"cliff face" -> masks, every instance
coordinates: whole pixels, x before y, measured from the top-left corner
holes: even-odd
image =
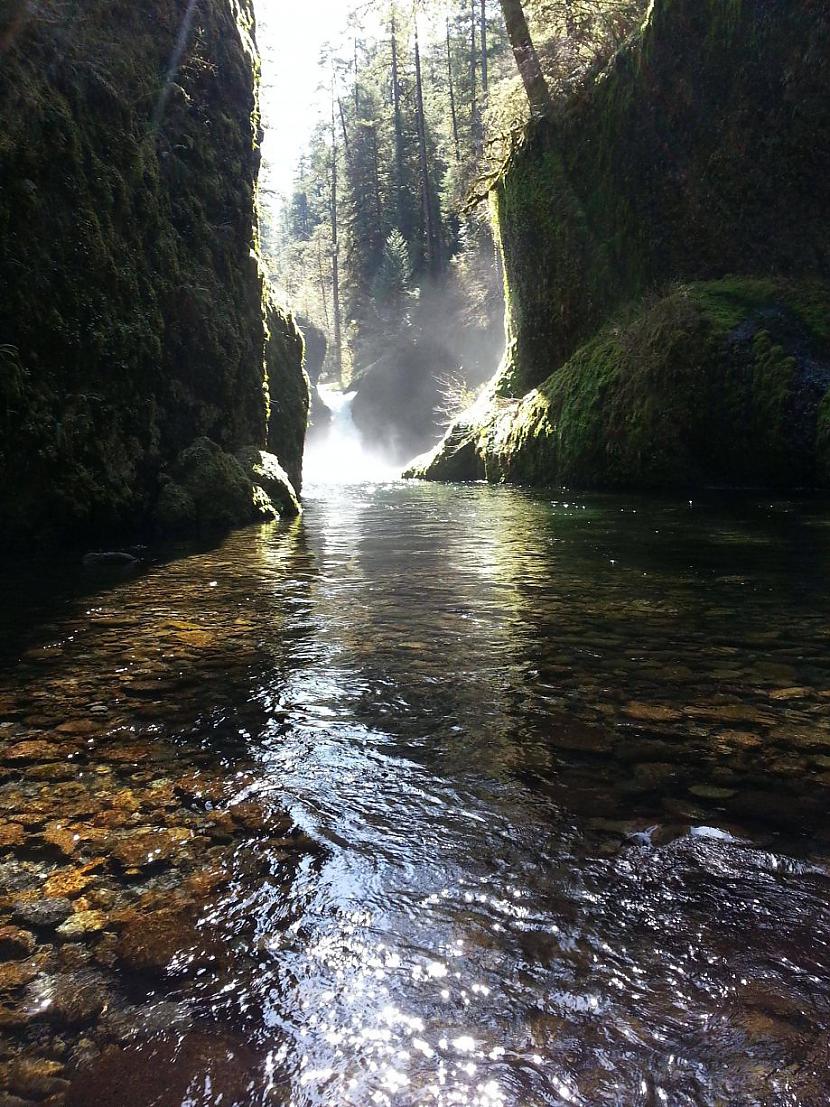
[[[830,98],[827,94],[826,58],[830,53],[830,12],[820,0],[657,0],[641,38],[571,98],[550,125],[537,131],[515,155],[494,195],[506,271],[510,359],[499,386],[502,395],[520,395],[547,378],[620,307],[669,281],[711,280],[729,275],[830,276],[830,145]]]
[[[830,378],[830,350],[822,313],[830,302],[824,283],[830,276],[830,100],[826,93],[826,61],[830,48],[830,12],[816,0],[657,0],[641,36],[594,76],[516,151],[493,197],[505,265],[509,337],[506,363],[492,388],[490,407],[460,422],[436,457],[416,470],[419,475],[580,484],[597,487],[694,485],[700,483],[825,484],[830,477],[819,457],[825,396]],[[712,448],[716,433],[734,447]],[[763,417],[773,393],[774,419]]]
[[[208,439],[227,455],[268,446],[298,482],[308,397],[301,366],[302,344],[294,325],[268,304],[257,259],[256,187],[259,133],[252,0],[150,0],[87,0],[82,4],[53,0],[36,5],[17,0],[0,15],[0,503],[2,544],[48,534],[94,535],[136,528],[158,517],[157,499],[175,477],[178,456],[197,440]],[[208,523],[189,507],[177,525]]]

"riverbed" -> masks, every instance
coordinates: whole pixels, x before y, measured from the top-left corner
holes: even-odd
[[[197,547],[145,551],[140,566],[82,569],[74,558],[5,568],[0,594],[5,625],[0,683],[0,1090],[0,1102],[147,1107],[290,1105],[294,1107],[601,1107],[819,1107],[830,1096],[830,591],[830,504],[758,497],[660,500],[396,483],[308,488],[302,521],[244,530]]]

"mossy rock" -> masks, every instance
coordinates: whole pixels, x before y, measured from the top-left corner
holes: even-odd
[[[489,480],[595,488],[667,489],[721,486],[785,488],[830,488],[830,290],[826,285],[734,278],[679,287],[665,296],[631,309],[582,348],[557,372],[518,402],[495,401],[475,427],[454,427],[435,455],[413,475],[436,479],[476,479],[483,470]]]
[[[301,514],[301,507],[296,493],[286,471],[280,464],[277,456],[253,446],[239,452],[238,458],[250,481],[264,496],[281,517],[295,517]]]
[[[258,518],[275,518],[277,513],[267,496],[263,498],[239,460],[224,451],[210,439],[200,437],[179,455],[160,491],[155,512],[156,529],[162,533],[173,534],[194,531],[225,530],[254,521]]]

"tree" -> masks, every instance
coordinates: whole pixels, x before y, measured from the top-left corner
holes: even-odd
[[[330,211],[331,231],[331,249],[335,352],[335,363],[338,380],[342,382],[343,376],[342,333],[342,318],[340,294],[338,203],[338,149],[335,116],[335,93],[334,78],[332,75],[331,108],[331,207]]]
[[[541,68],[536,50],[531,36],[521,0],[500,0],[508,37],[530,105],[532,115],[541,117],[550,113],[552,106],[550,91]]]

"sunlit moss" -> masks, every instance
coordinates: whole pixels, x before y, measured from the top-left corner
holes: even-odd
[[[541,383],[621,307],[675,279],[710,280],[730,273],[829,276],[825,201],[817,182],[830,177],[830,151],[815,138],[830,129],[830,101],[819,75],[823,56],[830,50],[830,12],[796,12],[787,0],[658,0],[641,35],[572,93],[547,124],[534,126],[513,154],[495,191],[496,228],[502,242],[506,277],[510,346],[498,391],[514,397]]]
[[[455,428],[450,443],[454,458],[467,460],[467,472],[448,477],[447,446],[417,474],[445,480],[484,474],[490,480],[612,488],[668,488],[707,485],[826,486],[830,480],[830,409],[827,397],[830,384],[830,350],[825,319],[830,315],[830,290],[822,286],[733,278],[722,281],[680,287],[664,297],[628,311],[575,353],[565,365],[519,402],[497,402],[476,425]]]

